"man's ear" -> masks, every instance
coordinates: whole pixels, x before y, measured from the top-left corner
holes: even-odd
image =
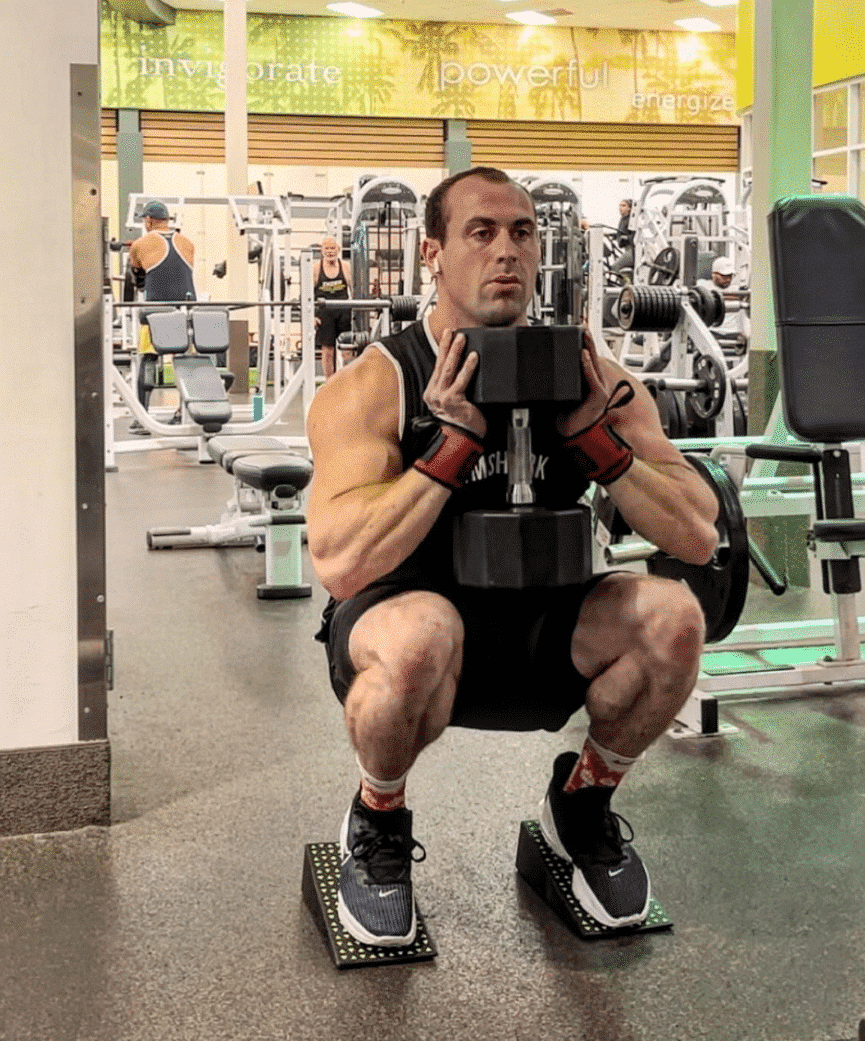
[[[424,260],[433,274],[435,275],[440,273],[440,263],[438,257],[440,250],[440,246],[438,242],[434,240],[427,239],[423,241],[422,250]]]

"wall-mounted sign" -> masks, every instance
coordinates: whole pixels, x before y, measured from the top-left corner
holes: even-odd
[[[419,117],[556,121],[728,124],[738,122],[735,110],[735,48],[733,35],[514,26],[259,15],[248,15],[247,94],[249,112],[392,117]],[[101,42],[102,99],[104,107],[204,111],[224,111],[223,21],[221,12],[178,11],[174,25],[156,29],[137,25],[103,3]]]

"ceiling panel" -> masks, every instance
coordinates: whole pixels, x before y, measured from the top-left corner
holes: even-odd
[[[591,0],[465,0],[455,3],[451,0],[359,0],[369,6],[376,8],[388,19],[516,24],[505,17],[507,12],[516,10],[557,11],[566,10],[569,14],[556,16],[557,24],[580,27],[681,31],[673,23],[679,18],[702,17],[717,23],[723,32],[735,32],[735,6],[711,7],[698,0],[607,0],[606,4]],[[327,0],[248,0],[247,8],[250,12],[275,14],[336,17],[325,7]],[[166,0],[175,9],[200,10],[219,10],[223,6],[220,0]]]

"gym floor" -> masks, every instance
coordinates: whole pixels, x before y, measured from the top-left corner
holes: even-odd
[[[658,900],[674,924],[671,931],[585,942],[570,931],[514,872],[519,822],[535,817],[555,754],[581,745],[587,720],[581,712],[558,734],[515,735],[452,730],[424,753],[410,777],[409,800],[428,859],[414,871],[419,902],[440,955],[433,961],[338,971],[300,893],[304,844],[333,841],[357,782],[354,761],[327,678],[323,650],[312,639],[326,594],[315,581],[311,600],[267,602],[255,598],[264,560],[251,549],[147,551],[147,527],[214,522],[231,492],[231,480],[220,468],[198,465],[192,452],[161,451],[119,457],[119,470],[107,476],[109,624],[115,633],[116,681],[110,700],[114,824],[110,828],[0,840],[3,992],[0,1038],[12,1041],[292,1041],[469,1039],[473,1041],[846,1041],[855,1037],[865,998],[865,694],[722,704],[721,718],[739,729],[728,737],[687,740],[661,739],[627,779],[613,804],[633,825]],[[744,620],[829,614],[821,594],[794,590],[779,602],[753,585]]]

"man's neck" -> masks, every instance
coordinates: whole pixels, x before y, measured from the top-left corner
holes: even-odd
[[[482,324],[451,313],[436,304],[428,316],[430,329],[437,342],[441,338],[443,331],[447,328],[454,330],[461,328],[469,328],[476,327]],[[510,327],[528,325],[528,316],[524,313],[515,322],[509,323]]]

